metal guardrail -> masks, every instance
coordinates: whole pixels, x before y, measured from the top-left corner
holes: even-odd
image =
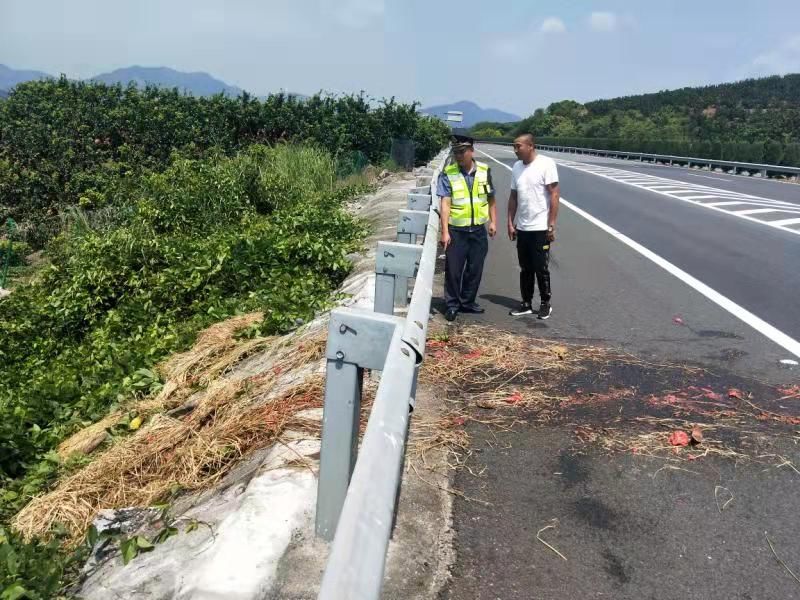
[[[440,225],[438,202],[433,189],[446,158],[446,152],[435,158],[435,167],[428,175],[417,178],[417,186],[408,195],[408,208],[400,211],[397,242],[379,242],[377,250],[374,312],[344,308],[331,311],[326,352],[327,365],[316,521],[316,536],[333,541],[318,599],[377,600],[382,588],[386,554],[392,531],[402,476],[410,413],[413,407],[419,368],[424,356]],[[365,369],[383,371],[360,449],[358,445],[362,384]],[[416,278],[406,318],[394,316],[394,304],[406,305],[408,301],[408,280]],[[416,243],[418,236],[425,236],[421,246]]]
[[[562,146],[555,146],[543,144],[537,144],[537,148],[547,151],[592,155],[604,157],[619,158],[651,162],[655,164],[660,163],[672,165],[686,165],[688,169],[694,165],[701,166],[728,168],[732,174],[758,172],[764,177],[771,175],[793,175],[800,176],[800,167],[731,161],[715,159],[656,154]],[[496,141],[486,142],[501,145],[511,145],[511,142]]]

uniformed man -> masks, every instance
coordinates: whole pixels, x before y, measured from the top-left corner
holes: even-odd
[[[449,321],[453,321],[459,312],[480,314],[485,311],[476,301],[485,259],[488,251],[488,237],[495,237],[497,224],[495,193],[489,166],[474,160],[474,139],[464,136],[452,136],[452,151],[456,162],[443,169],[437,184],[437,193],[441,200],[441,239],[445,249],[446,260],[445,269],[445,299],[447,307],[445,317]]]

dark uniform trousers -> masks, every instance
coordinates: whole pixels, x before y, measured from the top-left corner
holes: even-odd
[[[521,231],[517,230],[517,250],[519,263],[521,268],[520,277],[520,285],[522,301],[528,304],[532,303],[534,293],[535,283],[538,282],[540,294],[542,302],[549,302],[551,298],[549,263],[549,255],[550,243],[547,239],[547,231]]]
[[[449,230],[451,241],[446,251],[445,274],[445,300],[448,309],[458,309],[462,307],[470,307],[475,304],[479,286],[481,281],[484,263],[488,250],[488,235],[485,226],[469,227],[463,228],[450,226]]]

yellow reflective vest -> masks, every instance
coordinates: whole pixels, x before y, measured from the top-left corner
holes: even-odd
[[[489,221],[489,206],[488,202],[489,182],[489,165],[475,161],[476,170],[472,190],[468,187],[466,178],[461,172],[458,164],[454,163],[444,168],[444,174],[448,177],[452,190],[450,208],[449,225],[459,227],[482,225]]]

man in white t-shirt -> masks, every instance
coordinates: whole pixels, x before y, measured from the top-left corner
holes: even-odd
[[[513,165],[510,197],[508,205],[508,233],[510,240],[517,242],[517,251],[520,268],[521,307],[509,312],[513,316],[534,314],[532,303],[535,285],[538,281],[541,303],[537,313],[539,319],[547,319],[552,314],[549,263],[549,247],[555,239],[555,227],[559,204],[559,182],[556,164],[551,158],[536,153],[533,134],[522,134],[514,140],[514,151],[519,160]]]

